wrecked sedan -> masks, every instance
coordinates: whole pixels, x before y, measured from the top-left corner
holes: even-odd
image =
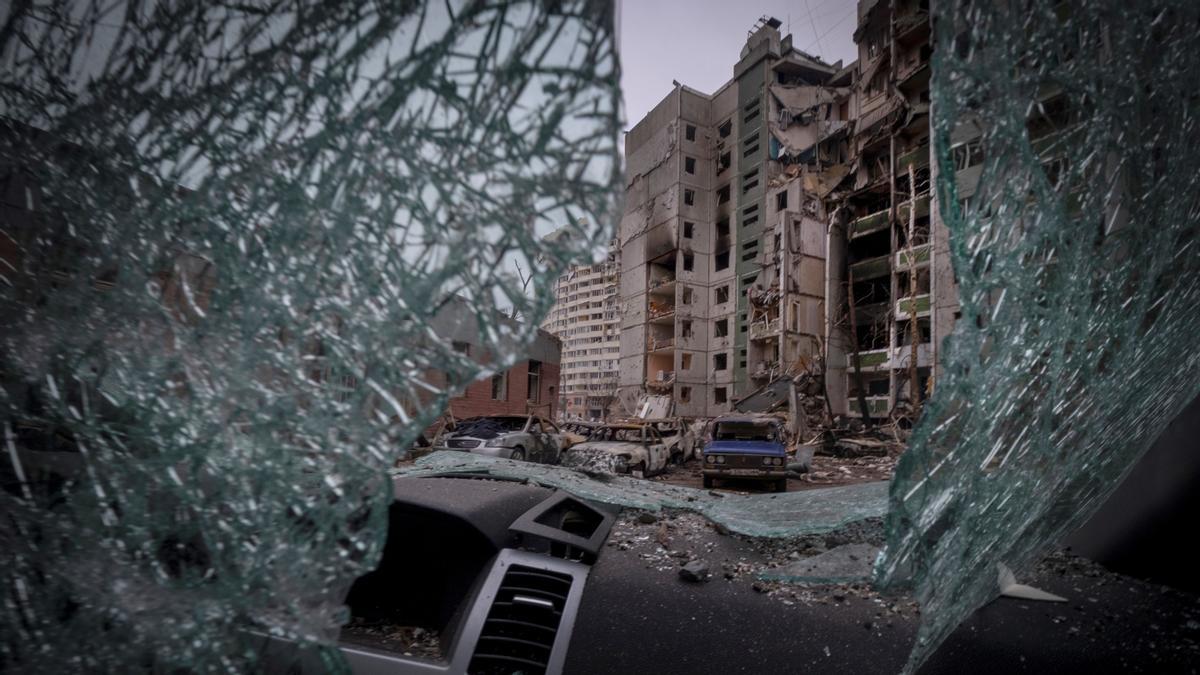
[[[558,463],[564,443],[562,434],[553,423],[536,415],[501,415],[495,416],[469,418],[456,423],[452,429],[445,432],[435,443],[434,450],[455,450],[502,458],[552,464]]]
[[[586,441],[595,430],[602,425],[598,423],[582,420],[570,420],[565,422],[561,423],[560,427],[566,442],[564,449],[573,445]]]
[[[640,478],[660,473],[666,469],[667,465],[679,457],[678,453],[673,454],[656,428],[647,424],[612,424],[595,429],[587,441],[571,447],[563,457],[563,464],[570,467],[602,473],[628,474]]]
[[[715,419],[712,426],[712,440],[703,448],[703,486],[711,489],[716,479],[732,478],[769,481],[776,492],[787,491],[787,458],[786,447],[782,439],[782,428],[778,419],[743,415],[727,415]]]

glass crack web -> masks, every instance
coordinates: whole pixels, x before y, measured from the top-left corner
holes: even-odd
[[[1200,197],[1200,153],[1195,152],[1200,74],[1200,5],[1169,0],[1037,3],[952,0],[939,4],[932,90],[939,207],[947,225],[963,314],[947,344],[944,373],[891,486],[887,547],[875,571],[883,586],[913,586],[922,605],[920,636],[908,668],[914,669],[965,617],[997,595],[998,563],[1021,573],[1095,511],[1165,426],[1200,393],[1200,355],[1195,348],[1200,328],[1200,253],[1197,249]]]
[[[0,8],[0,384],[0,568],[0,670],[122,672],[135,663],[156,671],[242,671],[256,668],[251,630],[311,644],[333,669],[342,597],[349,583],[379,560],[390,493],[386,469],[465,384],[513,363],[535,336],[557,274],[600,253],[612,230],[618,181],[619,75],[611,6],[602,2],[323,2],[316,0],[229,2],[35,1]],[[481,347],[478,360],[454,350],[447,333]],[[548,243],[541,238],[560,226],[573,234]]]

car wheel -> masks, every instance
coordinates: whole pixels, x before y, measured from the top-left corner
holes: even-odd
[[[684,462],[684,453],[678,452],[671,455],[669,459],[669,465],[673,467],[677,467],[681,466]]]
[[[643,479],[647,476],[645,463],[641,462],[631,468],[630,474],[633,478]]]
[[[709,476],[704,476],[702,480],[703,486],[705,489],[709,489],[713,488],[714,483],[714,479]]]
[[[521,461],[525,461],[525,453],[523,448],[518,447],[513,450],[509,458],[512,460]]]
[[[774,484],[774,492],[787,492],[788,487],[787,478],[776,480]]]

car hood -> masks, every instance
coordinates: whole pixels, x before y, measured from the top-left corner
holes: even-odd
[[[572,446],[571,451],[594,452],[599,452],[611,454],[626,454],[636,457],[641,456],[645,454],[645,449],[641,444],[629,442],[605,441],[598,441],[596,442],[586,442]]]
[[[444,437],[448,439],[467,439],[488,440],[503,436],[507,436],[523,433],[518,431],[505,431],[485,429],[481,429],[466,432],[450,433]]]
[[[735,454],[747,454],[781,456],[787,455],[785,447],[781,443],[766,441],[713,441],[704,447],[704,453]]]

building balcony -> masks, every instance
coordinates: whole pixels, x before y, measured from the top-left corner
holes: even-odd
[[[656,377],[647,379],[646,384],[646,390],[657,393],[667,393],[671,391],[674,385],[675,375],[674,371],[659,371]]]
[[[867,407],[870,415],[874,418],[881,418],[888,415],[890,408],[890,403],[889,396],[885,395],[867,396],[866,399]],[[848,411],[851,415],[860,416],[861,412],[857,397],[851,397]]]
[[[930,306],[930,294],[924,294],[913,297],[905,297],[898,300],[895,309],[897,317],[906,317],[915,311],[917,314],[928,313]]]
[[[917,147],[901,154],[897,157],[896,166],[897,175],[899,176],[907,173],[910,165],[914,171],[929,166],[930,154],[930,147],[926,144]]]
[[[769,321],[757,321],[751,324],[749,328],[749,339],[754,340],[765,339],[777,336],[780,332],[781,322],[779,316]]]
[[[888,220],[888,210],[884,209],[857,219],[851,222],[850,229],[850,237],[851,239],[867,235],[887,228],[889,223]]]
[[[929,13],[924,10],[917,9],[897,16],[894,30],[895,40],[904,45],[912,45],[925,41],[930,31],[930,24]]]
[[[930,203],[928,191],[919,195],[916,200],[915,213],[917,218],[928,216],[930,213]],[[909,217],[910,204],[913,202],[907,201],[897,206],[897,217],[900,223],[907,224]],[[926,154],[926,160],[928,159]]]
[[[655,295],[669,295],[674,298],[674,292],[676,285],[676,280],[673,276],[669,276],[651,280],[649,286],[649,293]]]
[[[867,370],[877,369],[886,367],[890,359],[890,350],[886,347],[881,349],[862,351],[850,355],[852,369],[857,361],[858,369]]]
[[[674,337],[652,338],[647,341],[647,352],[655,352],[672,350],[676,342]]]
[[[923,60],[908,69],[899,73],[898,81],[897,85],[900,90],[906,93],[915,92],[924,88],[928,88],[930,80],[930,68],[927,60]]]
[[[649,300],[647,311],[647,318],[652,321],[661,320],[672,319],[675,311],[674,299],[672,295],[670,302],[660,302],[653,300]]]
[[[914,247],[901,250],[896,253],[895,264],[898,269],[903,269],[924,264],[928,264],[931,254],[931,244],[925,244]]]
[[[651,311],[648,315],[648,322],[656,324],[672,324],[674,321],[675,311],[673,307],[663,310]]]

